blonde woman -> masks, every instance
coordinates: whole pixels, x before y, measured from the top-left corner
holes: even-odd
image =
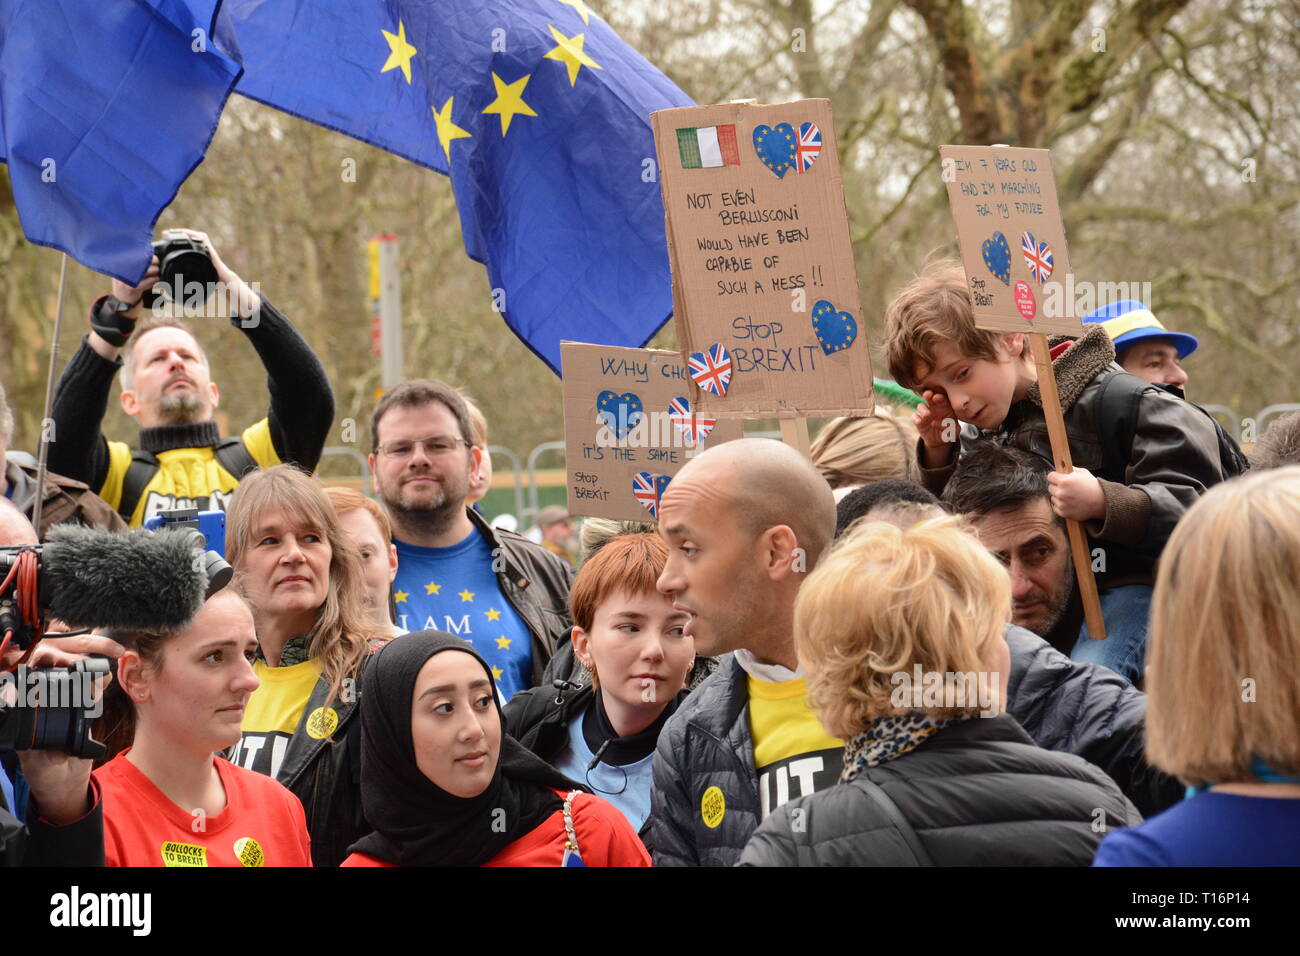
[[[391,524],[386,514],[374,500],[354,489],[334,486],[324,489],[335,509],[341,526],[351,539],[360,556],[363,565],[367,597],[366,606],[371,618],[391,637],[407,632],[394,623],[392,584],[398,570],[398,555],[392,541]]]
[[[870,416],[833,418],[823,426],[811,446],[811,460],[834,491],[837,502],[855,488],[876,482],[891,479],[915,480],[915,450],[918,437],[917,429],[910,419],[896,416],[887,407],[879,407]]]
[[[316,866],[338,866],[351,843],[368,831],[362,814],[359,784],[359,700],[361,671],[372,649],[388,637],[367,612],[364,573],[358,553],[341,526],[333,505],[319,484],[293,466],[279,465],[245,476],[227,507],[227,558],[236,570],[235,584],[253,608],[258,640],[254,671],[261,684],[251,697],[241,725],[242,737],[230,755],[237,765],[272,776],[298,796],[306,810]]]
[[[739,861],[743,865],[1087,865],[1099,841],[1098,819],[1111,828],[1138,822],[1141,817],[1106,774],[1076,756],[1041,749],[1003,710],[1010,656],[1002,634],[1010,612],[1010,582],[1006,571],[952,515],[925,520],[905,530],[879,521],[857,525],[814,570],[797,596],[794,625],[799,660],[808,675],[809,699],[827,732],[846,741],[840,784],[784,804],[759,826]]]
[[[1109,835],[1096,855],[1096,866],[1300,866],[1300,467],[1290,466],[1247,475],[1214,487],[1190,508],[1173,532],[1162,555],[1153,596],[1147,676],[1147,755],[1150,763],[1189,784],[1191,797],[1136,828]]]

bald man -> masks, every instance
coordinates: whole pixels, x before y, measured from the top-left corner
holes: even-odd
[[[786,445],[767,439],[742,439],[713,447],[686,464],[665,490],[659,508],[659,531],[671,550],[657,587],[691,616],[686,628],[700,657],[726,654],[717,671],[688,697],[660,734],[654,764],[651,847],[656,865],[731,866],[763,817],[786,801],[836,784],[842,764],[843,742],[827,734],[807,703],[807,687],[799,672],[793,633],[793,612],[797,591],[833,538],[836,514],[832,491],[808,460]]]
[[[842,767],[843,742],[827,734],[807,702],[807,687],[799,673],[793,635],[793,609],[799,587],[828,546],[835,527],[835,504],[827,483],[793,450],[772,440],[746,439],[719,445],[687,464],[663,493],[658,529],[670,546],[669,558],[657,586],[691,616],[686,628],[700,656],[726,654],[717,671],[684,701],[660,734],[654,762],[650,845],[656,865],[733,866],[760,821],[784,802],[836,784]],[[1041,747],[1080,755],[1109,773],[1145,815],[1160,812],[1182,797],[1180,783],[1146,764],[1143,753],[1145,695],[1103,667],[1071,661],[1033,633],[1009,624],[1004,634],[1011,653],[1006,707]],[[873,509],[870,516],[905,524],[925,516],[925,505],[908,515],[886,501],[887,516]]]

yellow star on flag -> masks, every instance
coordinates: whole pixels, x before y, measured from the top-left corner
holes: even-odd
[[[593,69],[603,69],[583,51],[585,35],[580,33],[573,37],[567,37],[550,24],[548,28],[559,45],[543,56],[566,64],[568,71],[571,87],[576,85],[576,79],[582,66],[586,66]]]
[[[409,593],[404,591],[397,590],[394,595],[396,603],[402,603],[406,602],[409,596]]]
[[[500,635],[496,640],[497,645],[499,649],[508,650],[511,643],[511,639]]]
[[[584,24],[589,24],[590,11],[583,0],[557,0],[562,4],[570,6],[580,14],[583,20]]]
[[[499,621],[502,612],[495,609],[490,609],[484,613],[488,620],[492,622]]]
[[[486,114],[497,114],[500,118],[503,137],[507,132],[511,121],[516,114],[536,117],[538,114],[522,100],[522,94],[526,85],[531,78],[531,74],[526,74],[520,79],[508,85],[493,72],[492,77],[497,96],[482,112]]]
[[[397,35],[385,30],[381,30],[390,48],[390,55],[380,73],[400,67],[407,83],[411,84],[411,75],[410,60],[419,51],[407,42],[404,30],[404,23],[399,19],[399,29]]]
[[[500,680],[504,673],[503,669],[493,666],[491,669],[493,676],[495,680]]]
[[[440,111],[436,109],[430,109],[434,114],[439,142],[444,150],[448,162],[450,165],[450,145],[453,140],[460,138],[470,138],[471,134],[454,124],[451,117],[454,97],[449,97]]]
[[[433,582],[429,582],[424,586],[426,590],[426,594],[433,595],[438,595],[442,586]]]
[[[457,593],[463,603],[472,602],[474,598],[474,593],[469,591],[468,588]]]

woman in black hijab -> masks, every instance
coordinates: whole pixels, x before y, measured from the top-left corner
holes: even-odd
[[[466,641],[442,632],[422,631],[397,637],[374,654],[365,674],[367,693],[362,696],[362,800],[365,817],[376,830],[353,845],[345,866],[649,866],[650,859],[625,817],[609,803],[588,793],[506,735],[490,668]]]

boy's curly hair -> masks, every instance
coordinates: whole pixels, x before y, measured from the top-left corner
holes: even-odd
[[[894,297],[887,309],[885,319],[885,359],[891,375],[898,384],[911,388],[918,384],[922,375],[920,370],[934,367],[936,348],[942,341],[951,344],[964,356],[998,361],[996,344],[999,333],[977,328],[974,321],[973,304],[967,285],[966,274],[960,262],[952,259],[942,259],[931,263]]]

